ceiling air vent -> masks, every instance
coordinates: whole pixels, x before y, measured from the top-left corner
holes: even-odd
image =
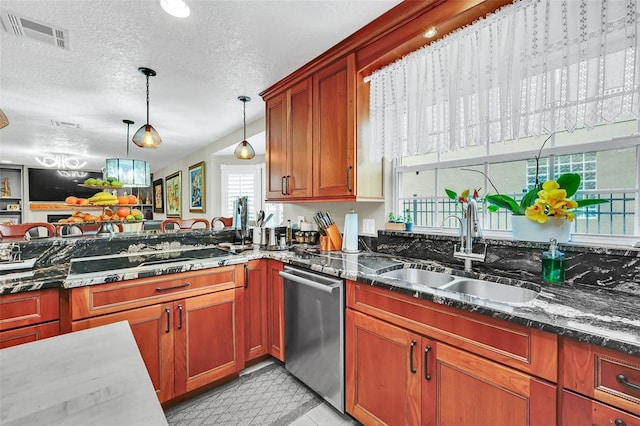
[[[69,50],[69,35],[68,30],[55,27],[51,25],[24,17],[4,9],[0,9],[0,21],[5,31],[16,36],[38,40],[64,49]]]
[[[51,120],[52,125],[55,127],[74,128],[81,128],[81,126],[79,123],[75,123],[62,121]]]

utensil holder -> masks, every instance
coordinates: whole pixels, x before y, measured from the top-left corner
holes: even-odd
[[[328,227],[324,230],[329,238],[329,242],[330,242],[328,250],[332,251],[337,250],[342,250],[342,236],[339,231],[337,225],[333,224]]]

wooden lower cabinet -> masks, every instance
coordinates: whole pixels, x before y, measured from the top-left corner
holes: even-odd
[[[636,416],[640,416],[640,357],[622,353],[617,351],[578,341],[568,338],[564,338],[562,348],[563,371],[562,378],[563,387],[566,389],[619,409],[624,410]]]
[[[245,361],[249,361],[260,357],[267,354],[268,350],[267,301],[267,260],[253,260],[248,262],[244,293],[244,312],[245,334]]]
[[[59,335],[59,321],[54,321],[48,323],[22,327],[10,330],[0,332],[0,349],[31,342]]]
[[[128,320],[160,402],[164,402],[188,392],[237,373],[244,367],[244,312],[242,303],[244,278],[241,272],[244,266],[239,265],[211,272],[210,277],[211,287],[200,286],[197,280],[207,280],[205,272],[184,274],[150,282],[146,279],[98,286],[89,292],[82,288],[76,289],[80,294],[69,296],[71,312],[92,312],[92,316],[85,318],[72,318],[69,331],[75,331]],[[126,298],[118,293],[117,286],[123,285],[123,293],[140,286],[149,286],[158,287],[158,297],[144,299]],[[104,308],[87,309],[96,304],[97,297],[92,294],[100,295],[106,292],[112,294],[111,300],[127,299],[125,303],[119,303],[120,311],[112,312],[117,306],[112,302],[105,304]],[[176,282],[181,283],[186,279],[194,285],[180,285],[176,288],[197,287],[192,291],[188,290],[168,295],[164,288],[175,287]],[[228,273],[233,274],[217,283],[213,281]],[[231,287],[231,279],[237,279],[238,287]]]
[[[284,308],[283,279],[279,276],[279,272],[283,270],[283,263],[275,260],[267,260],[267,306],[268,320],[268,341],[269,347],[268,352],[270,355],[283,362],[285,361],[284,344]]]
[[[346,323],[347,412],[366,425],[472,425],[477,426],[514,425],[551,425],[556,423],[556,386],[511,368],[409,331],[364,314],[348,309]]]
[[[421,425],[421,376],[418,372],[421,368],[415,358],[418,347],[411,348],[412,343],[422,340],[420,336],[377,319],[348,309],[346,315],[346,411],[365,425]]]
[[[128,321],[159,400],[163,402],[172,398],[174,393],[174,336],[172,326],[172,302],[171,303],[157,304],[73,322],[71,326],[73,331],[82,330],[122,321]]]
[[[561,399],[561,424],[564,426],[581,426],[585,425],[604,426],[640,426],[640,417],[631,414],[569,391],[563,389]]]
[[[60,331],[59,319],[60,315],[59,302],[59,292],[57,288],[51,288],[11,294],[0,295],[0,349],[59,335]]]
[[[144,361],[160,401],[164,402],[172,398],[238,372],[245,365],[241,350],[238,346],[237,331],[242,320],[242,313],[238,312],[236,299],[239,289],[207,294],[167,303],[153,305],[73,322],[71,330],[75,331],[108,324],[125,320],[129,322]]]

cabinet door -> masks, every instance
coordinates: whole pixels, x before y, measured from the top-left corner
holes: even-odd
[[[562,419],[560,423],[564,426],[580,426],[584,425],[605,426],[640,426],[640,417],[625,412],[574,393],[564,390],[562,391],[561,408]]]
[[[312,98],[311,79],[309,78],[287,90],[288,110],[287,119],[288,135],[288,143],[287,148],[289,168],[285,181],[285,193],[292,198],[312,197],[313,193],[313,185],[312,114]]]
[[[526,374],[502,365],[440,343],[437,348],[435,369],[432,374],[435,378],[434,394],[427,396],[435,402],[435,413],[428,415],[436,420],[436,425],[465,425],[484,426],[507,425],[514,426],[521,425],[544,426],[556,424],[556,387]]]
[[[283,296],[283,279],[277,274],[284,269],[282,262],[272,260],[268,260],[267,267],[267,284],[268,320],[268,332],[269,354],[283,362],[285,361],[284,344],[284,319]]]
[[[346,411],[365,424],[404,425],[430,424],[421,422],[421,383],[422,367],[420,363],[421,336],[360,313],[348,309],[346,315]]]
[[[177,396],[236,373],[244,366],[244,343],[240,337],[243,312],[239,312],[236,296],[242,289],[222,291],[173,302],[173,327],[175,338],[175,391]]]
[[[355,196],[354,168],[355,148],[355,64],[353,54],[317,72],[313,77],[314,115],[314,189],[313,193],[314,197],[335,197],[347,199]]]
[[[120,321],[128,321],[150,377],[160,402],[166,401],[174,397],[174,354],[172,312],[173,307],[171,303],[158,304],[117,313],[100,316],[78,321],[72,322],[72,331],[76,331],[109,324]]]
[[[266,192],[267,199],[281,199],[285,197],[285,180],[288,173],[287,152],[287,113],[286,92],[282,93],[266,101],[266,153],[265,157],[267,173]]]
[[[244,302],[245,346],[245,362],[267,354],[268,348],[267,303],[267,275],[266,260],[248,261],[248,278],[245,283]]]

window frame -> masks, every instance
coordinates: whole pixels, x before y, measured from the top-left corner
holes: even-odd
[[[607,192],[623,192],[635,194],[634,235],[630,236],[619,235],[591,234],[572,233],[571,242],[576,243],[628,245],[632,245],[640,240],[640,134],[630,136],[618,137],[603,140],[569,145],[553,146],[546,145],[542,155],[546,157],[591,152],[605,151],[635,147],[636,164],[635,177],[635,189],[627,188],[617,188],[607,189]],[[436,170],[435,177],[435,184],[436,192],[433,196],[436,200],[448,198],[439,184],[437,170],[481,165],[486,174],[489,164],[502,162],[528,160],[534,158],[538,153],[539,148],[507,153],[490,154],[490,143],[485,148],[485,155],[473,157],[440,161],[439,153],[434,161],[427,163],[401,166],[396,159],[392,163],[393,174],[392,193],[394,210],[399,212],[402,207],[400,195],[402,191],[402,174]],[[459,235],[459,230],[452,228],[418,226],[414,225],[414,232],[451,235]],[[490,238],[507,239],[513,239],[510,230],[492,230],[483,228],[483,235]],[[486,216],[492,213],[484,211],[481,218],[484,226]],[[640,127],[640,119],[636,124]],[[487,189],[491,186],[482,185]],[[436,206],[436,217],[438,211]],[[588,193],[593,191],[583,191]]]

